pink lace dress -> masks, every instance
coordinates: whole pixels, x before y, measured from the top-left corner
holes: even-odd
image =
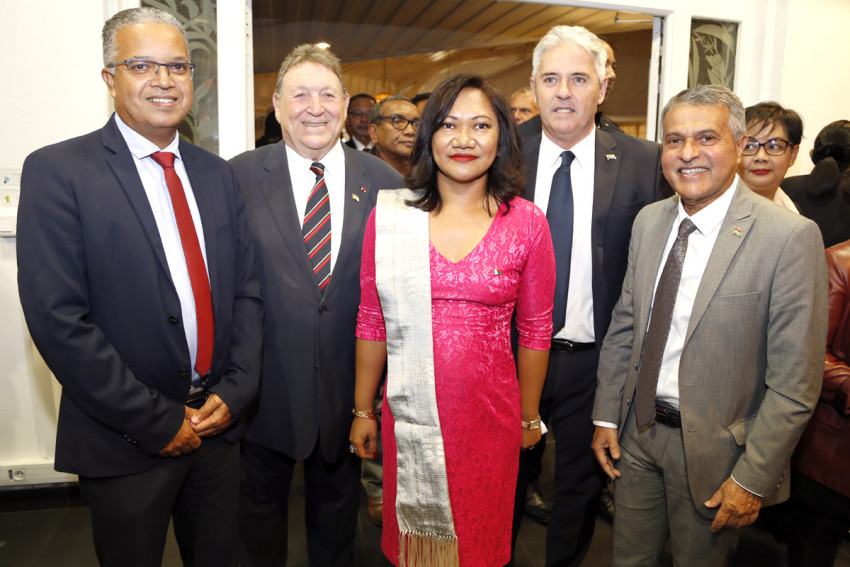
[[[515,487],[521,441],[520,393],[510,341],[511,318],[516,307],[519,344],[529,349],[546,350],[550,347],[555,273],[554,257],[548,225],[542,212],[530,202],[515,197],[507,214],[502,206],[484,237],[468,256],[456,263],[446,260],[431,244],[430,255],[436,397],[445,451],[450,502],[458,541],[460,566],[503,566],[510,560],[510,539]],[[396,491],[396,448],[392,410],[385,398],[382,427],[383,457],[383,521],[382,550],[394,564],[398,564],[399,536],[395,505]],[[361,272],[362,295],[356,335],[364,340],[386,340],[385,328],[375,282],[375,212],[366,227]]]

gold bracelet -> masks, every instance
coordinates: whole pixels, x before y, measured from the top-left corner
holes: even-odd
[[[523,429],[530,430],[535,430],[540,429],[541,425],[541,419],[539,414],[536,419],[528,421],[522,421],[521,424]]]
[[[369,410],[363,411],[352,408],[352,414],[356,417],[363,418],[372,420],[376,420],[376,415],[374,411]]]

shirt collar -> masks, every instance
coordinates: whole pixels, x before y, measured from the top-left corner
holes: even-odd
[[[318,160],[324,167],[325,175],[343,177],[345,169],[345,156],[341,141],[337,141],[328,153]],[[287,144],[285,145],[288,163],[295,167],[298,170],[308,170],[313,160],[303,157]]]
[[[594,127],[589,134],[569,149],[575,156],[574,162],[583,168],[591,167],[595,152],[595,140],[596,132]],[[561,154],[564,150],[549,138],[544,131],[541,134],[541,141],[539,158],[539,163],[557,168],[561,162]]]
[[[715,200],[693,215],[689,216],[685,211],[681,199],[679,199],[676,225],[677,226],[686,218],[690,218],[696,227],[702,235],[707,236],[719,228],[728,211],[740,181],[739,177],[736,175],[731,187]]]
[[[134,130],[124,122],[117,113],[114,113],[116,124],[131,153],[135,158],[140,160],[160,151],[174,153],[178,159],[182,159],[179,150],[179,133],[175,132],[174,140],[165,148],[161,149],[155,144]]]

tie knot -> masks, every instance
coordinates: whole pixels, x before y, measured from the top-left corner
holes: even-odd
[[[159,165],[165,169],[174,167],[175,154],[170,152],[154,152],[150,157],[156,161]]]
[[[325,166],[318,162],[313,162],[310,167],[310,169],[316,176],[317,181],[323,177]]]
[[[678,231],[678,238],[687,238],[691,232],[693,232],[696,228],[695,224],[691,220],[690,218],[685,218],[680,224]]]
[[[572,151],[563,151],[561,154],[561,158],[562,162],[560,166],[569,168],[572,162],[576,158]]]

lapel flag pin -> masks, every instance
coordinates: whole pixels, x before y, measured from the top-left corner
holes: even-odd
[[[494,268],[493,271],[493,275],[497,276],[502,275],[503,272],[499,269],[498,268]]]
[[[739,227],[735,227],[733,231],[733,235],[738,237],[742,237],[743,235],[743,231]]]
[[[368,190],[364,187],[362,187],[361,186],[360,191],[365,193]]]
[[[616,160],[617,158],[618,157],[614,154],[606,154],[605,157],[607,161]]]
[[[351,195],[354,200],[358,202],[359,202],[360,198],[359,197],[356,193],[352,193]]]

